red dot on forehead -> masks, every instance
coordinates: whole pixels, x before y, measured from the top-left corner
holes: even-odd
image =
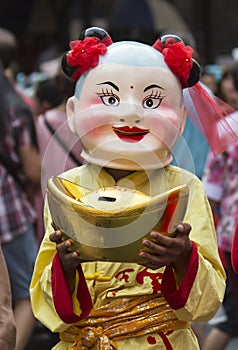
[[[130,89],[133,89],[135,87],[132,85],[130,85]]]

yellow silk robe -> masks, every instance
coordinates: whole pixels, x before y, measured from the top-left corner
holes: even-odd
[[[170,313],[179,321],[199,321],[206,322],[215,315],[223,298],[225,287],[225,274],[218,254],[217,243],[212,214],[201,182],[192,174],[179,168],[172,166],[147,172],[135,172],[117,182],[103,169],[95,165],[89,164],[73,169],[59,176],[94,190],[103,187],[115,185],[134,188],[148,195],[154,196],[176,186],[186,183],[189,187],[189,202],[184,222],[190,223],[192,227],[190,238],[193,243],[193,249],[185,277],[180,286],[176,286],[173,270],[171,266],[154,271],[133,263],[90,262],[82,263],[82,274],[76,273],[76,285],[73,295],[69,294],[59,260],[57,264],[55,244],[49,240],[49,234],[53,231],[47,201],[45,207],[45,218],[46,232],[38,254],[30,288],[33,312],[36,318],[53,332],[65,333],[73,325],[80,325],[84,320],[79,318],[84,312],[87,320],[87,301],[91,295],[92,310],[90,315],[113,302],[119,300],[126,302],[138,297],[151,295],[161,297]],[[135,349],[165,349],[170,350],[199,349],[196,338],[189,326],[178,326],[178,329],[153,331],[138,336],[122,337],[114,341],[116,347],[108,347],[101,345],[101,349],[116,349],[120,350]],[[62,336],[62,340],[53,348],[57,350],[71,350],[73,345],[73,340]],[[73,349],[87,349],[79,346]],[[92,346],[88,349],[100,349]],[[61,278],[57,276],[60,271]],[[80,289],[81,284],[84,288]]]

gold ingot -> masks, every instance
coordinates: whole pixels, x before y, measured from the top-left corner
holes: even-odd
[[[49,207],[54,225],[64,232],[64,239],[71,238],[74,242],[71,248],[73,250],[79,250],[81,259],[87,261],[141,262],[143,259],[137,255],[142,246],[141,242],[145,238],[150,238],[150,231],[155,230],[166,235],[173,236],[178,223],[182,222],[186,212],[189,192],[187,185],[184,184],[176,187],[154,197],[148,196],[139,191],[123,187],[115,186],[103,188],[93,191],[83,187],[68,180],[58,177],[51,177],[48,182],[47,191],[47,195]]]

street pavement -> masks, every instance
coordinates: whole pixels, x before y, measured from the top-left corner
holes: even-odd
[[[236,338],[234,338],[225,349],[226,350],[238,350],[238,337]]]
[[[40,323],[36,321],[35,329],[27,346],[24,350],[51,350],[54,345],[59,342],[58,334],[54,334],[51,332]]]

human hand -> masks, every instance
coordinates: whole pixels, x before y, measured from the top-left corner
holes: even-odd
[[[75,271],[75,270],[80,263],[81,262],[79,256],[79,251],[75,250],[76,251],[70,251],[69,249],[73,244],[73,240],[71,239],[67,239],[65,240],[63,235],[64,235],[63,231],[59,230],[57,230],[52,233],[51,233],[49,237],[52,242],[56,243],[56,249],[59,255],[60,260],[63,268],[64,270],[67,274],[71,274],[71,271]]]
[[[61,264],[71,289],[72,292],[74,288],[76,270],[82,261],[80,258],[80,254],[78,250],[70,251],[69,249],[73,244],[73,240],[71,239],[64,239],[64,234],[62,230],[56,229],[55,231],[51,233],[49,237],[52,242],[56,243],[56,249],[58,253]]]
[[[192,247],[192,243],[189,238],[189,234],[191,230],[190,224],[186,223],[182,223],[177,226],[174,237],[167,236],[155,231],[151,231],[151,239],[144,239],[142,243],[143,247],[138,255],[149,261],[146,261],[140,264],[154,270],[172,264],[176,272],[180,275],[184,275],[186,270],[187,265],[190,255]]]

